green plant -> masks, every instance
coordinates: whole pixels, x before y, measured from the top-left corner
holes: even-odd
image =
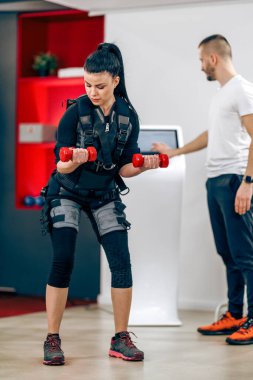
[[[34,57],[34,61],[32,67],[33,69],[42,75],[48,75],[53,73],[58,66],[57,57],[49,52],[44,53],[43,51],[35,56]]]

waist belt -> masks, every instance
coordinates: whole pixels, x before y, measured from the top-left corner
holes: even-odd
[[[89,199],[95,199],[101,201],[112,200],[118,197],[119,193],[118,189],[113,189],[109,191],[106,192],[102,191],[92,190],[82,191],[82,194],[77,194],[64,189],[62,186],[60,189],[59,195],[63,197],[79,199],[80,201],[84,201],[83,197],[84,198]]]
[[[101,191],[97,191],[91,192],[91,197],[103,201],[108,200],[112,200],[118,197],[119,191],[116,189],[114,189],[110,191],[102,194],[102,192]]]

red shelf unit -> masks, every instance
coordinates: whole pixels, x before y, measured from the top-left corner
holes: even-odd
[[[39,123],[57,126],[66,106],[66,99],[78,97],[85,92],[83,78],[60,78],[56,76],[38,77],[32,68],[33,56],[39,53],[49,51],[57,56],[59,64],[58,68],[69,67],[82,67],[87,56],[104,40],[104,17],[89,17],[87,13],[73,10],[66,11],[44,12],[21,14],[18,21],[18,68],[17,91],[17,122],[16,145],[16,208],[39,209],[25,207],[23,203],[24,197],[28,195],[35,196],[39,195],[41,189],[47,182],[52,171],[55,167],[55,160],[53,150],[55,143],[19,143],[19,123]]]

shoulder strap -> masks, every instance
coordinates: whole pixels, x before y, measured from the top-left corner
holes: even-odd
[[[76,103],[76,99],[67,99],[66,104],[66,109],[67,109],[72,105]]]
[[[92,110],[91,102],[88,97],[87,95],[82,95],[73,101],[77,103],[80,126],[78,126],[80,129],[80,134],[81,138],[80,145],[83,146],[93,146],[94,144],[94,134],[92,122],[92,117],[91,108]]]
[[[119,132],[114,156],[114,160],[117,162],[123,151],[125,145],[127,141],[130,134],[130,112],[128,104],[121,98],[119,96],[117,99],[117,106],[118,122]]]
[[[118,124],[119,131],[114,158],[116,162],[118,161],[124,149],[124,147],[127,141],[131,131],[130,120],[130,112],[128,104],[121,98],[117,98]],[[123,180],[119,173],[117,173],[115,177],[115,180],[118,187],[121,195],[126,195],[130,191],[128,187]]]

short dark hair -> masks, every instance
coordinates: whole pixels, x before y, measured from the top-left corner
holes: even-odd
[[[219,34],[214,34],[209,36],[204,39],[199,43],[198,48],[205,46],[210,44],[219,55],[225,58],[228,57],[232,58],[232,51],[231,46],[228,41],[223,35]]]

